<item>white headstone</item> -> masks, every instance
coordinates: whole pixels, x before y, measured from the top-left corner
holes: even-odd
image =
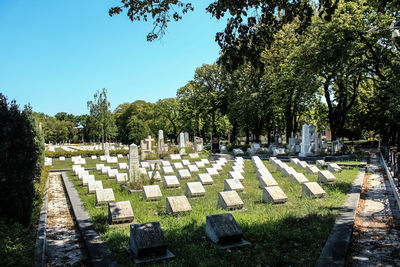
[[[240,181],[235,179],[225,179],[224,182],[224,191],[243,191],[244,189],[244,188]]]
[[[146,185],[148,186],[143,186],[143,198],[147,200],[160,200],[162,196],[161,189],[160,191],[159,185]]]
[[[165,175],[163,179],[163,184],[165,188],[176,188],[180,187],[180,184],[178,178],[174,175]]]
[[[205,190],[201,182],[190,182],[186,183],[186,189],[185,193],[187,197],[193,197],[204,196],[205,194]]]
[[[211,185],[213,184],[213,180],[210,174],[206,173],[199,173],[198,176],[198,180],[204,185]]]
[[[168,213],[176,214],[184,212],[188,212],[192,210],[192,208],[186,196],[174,196],[172,197],[167,197],[166,202],[166,209]]]

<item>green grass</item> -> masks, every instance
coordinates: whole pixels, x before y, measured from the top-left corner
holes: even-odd
[[[262,203],[262,191],[258,186],[253,164],[249,161],[245,161],[245,179],[242,183],[246,191],[238,193],[245,203],[244,210],[230,211],[243,231],[245,240],[251,241],[252,245],[233,250],[221,250],[212,245],[205,237],[205,221],[207,215],[223,213],[228,212],[217,208],[218,192],[223,191],[223,183],[232,164],[228,163],[218,177],[214,177],[214,186],[205,186],[206,192],[206,197],[188,199],[194,209],[188,214],[176,216],[166,214],[166,196],[184,195],[186,181],[181,181],[181,189],[164,189],[159,182],[163,196],[161,201],[153,202],[143,201],[141,193],[130,194],[119,187],[115,182],[95,171],[89,172],[96,175],[96,180],[102,180],[104,188],[113,188],[116,201],[130,200],[135,216],[135,222],[139,223],[159,221],[163,229],[170,251],[176,255],[175,259],[154,264],[154,266],[162,265],[177,266],[221,266],[232,265],[263,266],[267,265],[294,266],[313,266],[317,260],[337,216],[351,187],[352,182],[358,173],[358,169],[345,169],[342,173],[336,174],[337,180],[334,184],[322,185],[328,195],[323,199],[314,199],[302,197],[301,192],[301,185],[290,182],[288,178],[284,178],[270,163],[264,162],[267,167],[288,197],[288,203],[277,205]],[[95,227],[110,248],[114,256],[122,266],[132,265],[125,250],[129,243],[129,227],[111,228],[107,226],[107,206],[99,208],[95,206],[95,195],[87,195],[87,188],[82,188],[81,183],[72,172],[68,172],[93,220]],[[308,174],[293,166],[298,172],[303,172],[310,181],[317,181],[317,175]],[[196,181],[196,175],[187,181]],[[89,166],[96,163],[87,160]],[[54,160],[53,166],[57,164]]]

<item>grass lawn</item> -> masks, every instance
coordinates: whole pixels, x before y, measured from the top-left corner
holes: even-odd
[[[245,161],[245,179],[242,183],[246,191],[238,193],[245,203],[244,210],[230,211],[233,215],[244,233],[244,239],[250,241],[252,245],[230,250],[221,250],[210,243],[205,236],[205,223],[207,215],[223,213],[228,212],[217,208],[218,192],[223,191],[223,184],[233,163],[228,163],[218,177],[213,177],[215,183],[210,186],[205,186],[207,196],[198,198],[189,198],[193,211],[184,215],[174,216],[166,213],[166,197],[185,194],[185,181],[180,180],[181,189],[164,189],[159,182],[163,196],[160,202],[147,202],[143,200],[141,193],[130,194],[112,180],[96,171],[89,172],[96,175],[96,180],[102,180],[104,188],[113,188],[116,201],[130,200],[135,216],[135,222],[139,223],[159,221],[163,229],[169,248],[177,257],[168,261],[153,263],[154,266],[164,265],[175,266],[236,266],[240,265],[255,266],[275,265],[286,266],[313,266],[317,260],[354,179],[358,173],[358,168],[346,169],[341,173],[335,174],[337,181],[333,184],[323,186],[328,195],[323,199],[314,199],[302,197],[301,192],[302,186],[291,182],[266,161],[264,163],[288,197],[288,203],[277,205],[262,203],[262,191],[259,187],[254,168],[251,161]],[[107,206],[99,208],[95,206],[95,195],[87,195],[87,187],[83,188],[80,181],[72,172],[68,172],[84,203],[93,220],[96,229],[106,241],[114,256],[122,266],[132,265],[125,250],[129,243],[129,227],[120,227],[110,228],[107,223]],[[72,165],[70,160],[59,162],[53,159],[53,168],[64,168]],[[317,181],[317,175],[308,174],[292,165],[299,172],[303,172],[310,181]],[[86,159],[88,167],[93,167],[98,160]],[[187,181],[194,181],[198,179],[196,175]],[[125,158],[121,160],[119,162],[127,162]]]

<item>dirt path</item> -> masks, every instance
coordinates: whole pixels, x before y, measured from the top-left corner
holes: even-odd
[[[82,248],[82,243],[80,239],[80,235],[76,228],[72,217],[69,208],[61,179],[60,174],[56,173],[52,173],[49,177],[48,206],[47,211],[47,221],[46,244],[47,266],[85,266],[85,259],[86,257]]]
[[[363,187],[357,212],[350,250],[346,265],[349,266],[400,266],[400,239],[399,214],[389,182],[385,177],[380,165],[378,157],[376,153],[370,153],[368,168],[371,172],[367,174]]]

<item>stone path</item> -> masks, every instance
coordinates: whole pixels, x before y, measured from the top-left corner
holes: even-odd
[[[49,177],[48,202],[47,213],[46,251],[47,259],[47,266],[85,266],[85,255],[79,232],[77,230],[70,212],[60,175],[59,173],[51,173]]]
[[[369,163],[367,168],[370,173],[368,173],[364,183],[357,212],[349,255],[347,261],[346,266],[400,266],[400,242],[399,211],[395,202],[392,190],[379,161],[378,154],[370,151]]]

